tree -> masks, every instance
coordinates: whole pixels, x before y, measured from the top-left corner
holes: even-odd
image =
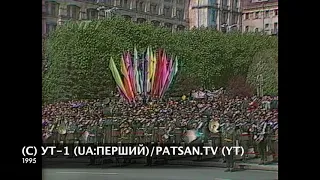
[[[227,91],[231,96],[250,97],[254,94],[254,90],[253,86],[252,86],[246,82],[246,78],[243,76],[235,76],[237,77],[233,77],[229,80],[227,88]]]
[[[265,95],[277,95],[278,93],[278,50],[276,49],[268,49],[259,52],[253,57],[252,62],[252,63],[249,68],[247,79],[248,82],[256,88],[258,89],[257,84],[261,82],[257,82],[257,78],[258,76],[262,77],[262,88]]]
[[[117,63],[123,52],[127,50],[133,51],[134,46],[138,47],[138,51],[142,52],[150,45],[153,49],[164,48],[171,56],[177,56],[180,64],[178,74],[169,90],[172,93],[177,90],[182,90],[184,94],[191,89],[191,85],[207,87],[218,86],[225,86],[230,78],[239,75],[246,75],[253,56],[258,49],[262,50],[268,47],[277,48],[277,42],[276,38],[251,34],[242,34],[236,33],[224,34],[210,29],[194,30],[173,33],[168,29],[160,27],[155,27],[150,24],[137,24],[119,17],[112,19],[77,23],[71,22],[61,26],[48,37],[45,46],[45,52],[49,62],[49,66],[47,72],[43,77],[43,100],[50,102],[60,99],[81,98],[97,98],[97,96],[103,96],[114,90],[115,84],[108,68],[108,61],[112,56]]]

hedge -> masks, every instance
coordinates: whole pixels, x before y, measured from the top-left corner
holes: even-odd
[[[122,52],[128,50],[132,51],[135,45],[141,53],[146,47],[150,46],[154,48],[165,48],[169,54],[178,56],[180,63],[179,71],[173,84],[168,93],[171,94],[184,94],[188,92],[193,88],[200,87],[225,86],[227,82],[231,77],[239,75],[246,76],[253,57],[256,52],[269,48],[277,48],[277,39],[273,37],[250,34],[231,33],[225,34],[217,31],[206,29],[196,29],[188,31],[178,32],[173,33],[165,28],[155,27],[150,24],[137,24],[119,17],[107,20],[100,20],[89,22],[70,22],[63,26],[58,27],[58,29],[49,35],[45,45],[46,58],[48,61],[48,69],[43,78],[43,100],[47,102],[66,99],[99,98],[105,97],[110,91],[114,91],[115,84],[108,68],[108,61],[111,56],[118,61]]]

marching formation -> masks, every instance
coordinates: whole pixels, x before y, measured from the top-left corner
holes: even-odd
[[[60,131],[66,131],[63,133],[72,133],[79,132],[86,141],[95,136],[97,129],[101,128],[112,121],[116,129],[120,130],[120,136],[125,137],[133,133],[138,129],[143,129],[143,134],[151,134],[155,127],[161,127],[163,131],[159,132],[158,136],[160,136],[165,143],[174,132],[176,128],[201,131],[207,137],[211,133],[207,131],[209,124],[208,122],[214,120],[220,124],[220,131],[225,132],[237,128],[244,132],[254,134],[254,138],[258,140],[269,131],[276,133],[278,128],[277,124],[278,120],[277,97],[272,97],[266,96],[261,98],[257,97],[248,98],[244,97],[242,98],[238,97],[232,98],[224,94],[219,91],[215,92],[206,93],[198,91],[198,94],[209,94],[202,98],[192,95],[188,98],[184,99],[175,99],[171,98],[161,101],[152,101],[147,104],[139,101],[134,104],[118,101],[111,100],[107,106],[99,100],[87,101],[88,100],[77,101],[61,102],[54,104],[48,104],[43,107],[43,136],[45,140],[52,136]]]

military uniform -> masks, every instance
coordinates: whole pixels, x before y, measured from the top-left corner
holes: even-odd
[[[224,132],[224,136],[222,140],[223,140],[223,145],[224,147],[228,147],[230,148],[234,146],[235,144],[235,131],[233,130],[228,131],[230,132]],[[234,154],[233,149],[230,154],[231,155],[228,155],[226,149],[225,152],[225,157],[227,169],[224,171],[229,172],[233,172],[234,170]]]
[[[146,157],[146,166],[152,166],[152,158],[150,154]],[[158,146],[152,142],[153,143],[148,143],[148,148],[151,150],[154,146]]]
[[[267,143],[266,136],[265,132],[264,134],[259,133],[261,134],[256,135],[256,136],[255,140],[258,148],[258,152],[261,159],[261,163],[259,164],[264,164],[266,160],[266,153]]]

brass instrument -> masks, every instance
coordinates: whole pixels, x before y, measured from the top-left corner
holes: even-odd
[[[49,130],[49,132],[53,132],[54,128],[56,127],[54,123]]]
[[[219,131],[218,132],[219,125],[220,125],[218,121],[211,120],[209,123],[209,127],[208,127],[210,132],[214,133],[218,133]]]
[[[62,135],[66,134],[67,130],[66,128],[66,124],[63,122],[64,123],[60,123],[60,125],[58,127],[58,133]]]

